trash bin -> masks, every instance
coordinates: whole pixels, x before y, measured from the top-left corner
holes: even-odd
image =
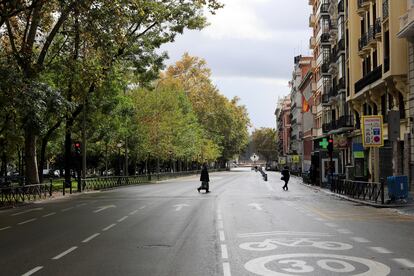
[[[406,176],[389,176],[391,177],[387,177],[387,180],[388,194],[391,200],[404,199],[408,197],[408,177]]]

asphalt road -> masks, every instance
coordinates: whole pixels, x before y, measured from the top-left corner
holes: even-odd
[[[241,169],[237,171],[211,174],[211,194],[197,193],[196,187],[200,184],[196,176],[162,182],[157,184],[134,186],[107,191],[90,193],[32,204],[25,207],[0,211],[0,275],[225,275],[347,275],[414,275],[414,217],[397,213],[391,210],[368,207],[342,200],[302,185],[298,178],[292,178],[287,192],[283,191],[279,173],[269,172],[269,182],[264,182],[259,173]]]

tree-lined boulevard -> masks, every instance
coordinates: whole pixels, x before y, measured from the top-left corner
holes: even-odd
[[[210,174],[212,192],[208,194],[197,194],[198,177],[187,177],[153,184],[134,186],[41,202],[21,208],[0,211],[0,264],[3,275],[244,275],[412,275],[414,269],[412,232],[414,227],[414,217],[400,214],[388,209],[377,209],[342,200],[310,187],[303,185],[299,178],[293,177],[288,192],[283,191],[279,172],[269,172],[269,182],[263,181],[260,174],[248,169],[238,168],[231,171]]]

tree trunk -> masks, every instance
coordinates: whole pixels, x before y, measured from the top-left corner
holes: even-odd
[[[39,179],[37,163],[36,150],[36,143],[37,139],[36,135],[34,135],[33,131],[29,129],[25,129],[25,157],[26,175],[28,184],[40,184]]]
[[[66,122],[65,138],[64,147],[64,154],[65,166],[64,164],[65,172],[65,185],[71,185],[71,167],[72,155],[71,157],[72,148],[71,129],[73,124],[73,120],[69,118]]]

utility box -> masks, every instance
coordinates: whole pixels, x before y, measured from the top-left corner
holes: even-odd
[[[389,176],[391,177],[387,177],[387,181],[388,193],[391,200],[404,199],[408,198],[408,177],[406,176]]]

